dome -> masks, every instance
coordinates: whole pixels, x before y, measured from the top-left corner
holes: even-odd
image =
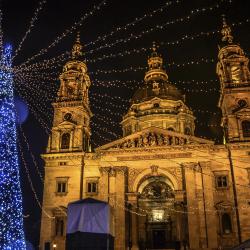
[[[143,85],[143,86],[136,91],[131,100],[132,103],[138,103],[150,100],[156,97],[163,99],[175,100],[175,101],[184,99],[184,97],[178,89],[174,86],[168,82],[162,81],[160,82],[154,82],[151,84],[148,83]]]

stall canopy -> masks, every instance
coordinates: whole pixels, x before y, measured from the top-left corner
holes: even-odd
[[[109,204],[105,202],[90,198],[85,199],[74,202],[68,204],[67,219],[67,230],[66,249],[113,249],[114,236],[113,229],[113,218]]]

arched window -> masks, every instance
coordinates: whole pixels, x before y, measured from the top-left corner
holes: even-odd
[[[250,137],[250,121],[244,120],[246,121],[242,121],[242,126],[243,136],[246,137]]]
[[[184,133],[187,135],[191,135],[191,131],[189,127],[186,127]]]
[[[70,145],[70,133],[64,133],[61,137],[61,149],[68,149]]]
[[[223,234],[230,234],[232,231],[231,219],[229,214],[228,213],[224,213],[221,218],[222,226],[222,230]]]

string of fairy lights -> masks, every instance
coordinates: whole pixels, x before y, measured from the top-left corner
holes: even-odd
[[[161,13],[167,9],[170,6],[174,4],[178,4],[182,2],[182,1],[177,0],[175,1],[170,1],[166,2],[163,6],[157,9],[152,10],[140,17],[136,17],[133,21],[122,26],[117,27],[109,33],[98,36],[97,39],[85,45],[87,47],[91,45],[95,45],[99,42],[102,41],[102,42],[106,40],[118,32],[127,31],[130,27],[134,27],[134,26],[147,18],[151,18],[155,16],[157,14]],[[92,53],[92,49],[91,51],[88,53]]]
[[[56,46],[62,39],[71,34],[78,28],[82,26],[85,20],[99,11],[107,4],[107,1],[102,1],[101,3],[93,7],[93,9],[81,17],[80,21],[76,22],[61,35],[56,38],[47,48],[42,49],[36,54],[14,68],[17,92],[28,101],[29,109],[48,135],[52,132],[49,123],[54,117],[48,110],[47,104],[56,99],[53,93],[56,93],[59,85],[53,83],[58,81],[58,76],[61,71],[62,66],[70,57],[70,53],[66,52],[58,56],[38,62],[30,63],[45,54],[52,48]],[[131,33],[128,37],[105,43],[95,48],[90,48],[100,42],[104,42],[118,32],[126,31],[144,20],[164,11],[167,7],[183,2],[179,0],[168,2],[163,6],[148,13],[123,26],[117,27],[107,34],[98,36],[96,40],[86,44],[85,47],[90,49],[85,52],[86,56],[90,58],[85,61],[90,64],[94,64],[103,60],[135,55],[136,54],[148,52],[150,48],[144,47],[137,49],[123,50],[117,53],[108,53],[98,57],[94,57],[91,55],[103,49],[110,49],[117,45],[123,45],[133,40],[137,40],[153,32],[166,30],[170,25],[180,23],[189,22],[193,16],[213,11],[219,8],[219,3],[224,2],[232,3],[230,1],[221,1],[217,4],[207,7],[199,8],[192,10],[187,16],[178,18],[153,27],[135,34]],[[119,96],[115,96],[110,93],[96,93],[90,90],[90,101],[93,108],[97,111],[91,121],[91,127],[102,142],[110,142],[122,136],[111,130],[112,127],[116,128],[119,124],[112,119],[117,116],[119,120],[129,108],[129,100]],[[146,67],[138,66],[136,67],[132,66],[124,69],[99,69],[89,73],[93,79],[92,86],[105,88],[116,87],[125,87],[132,90],[138,89],[143,84],[143,80],[103,80],[102,75],[106,75],[118,73],[125,73],[147,71]],[[194,79],[189,81],[176,80],[173,83],[188,93],[210,93],[219,91],[218,80],[206,80],[199,81]],[[202,37],[206,38],[218,34],[219,30],[212,30],[214,31],[203,32],[193,35],[188,34],[183,36],[177,40],[166,42],[159,42],[163,46],[178,46],[188,40],[193,40]],[[23,146],[19,143],[20,153],[27,177],[35,199],[38,205],[48,218],[53,219],[55,218],[43,208],[31,177],[29,168],[25,159],[23,151]],[[114,206],[136,214],[139,216],[146,216],[150,212],[133,204],[133,209],[129,209],[122,198],[118,202],[119,194],[114,197],[108,193],[108,197]],[[212,58],[201,58],[190,60],[186,62],[172,62],[165,65],[168,67],[184,67],[196,65],[202,65],[217,62]],[[24,42],[31,31],[46,1],[44,0],[39,2],[39,6],[36,10],[27,31],[16,49],[14,57],[21,51]],[[20,132],[27,150],[31,153],[32,162],[39,177],[42,183],[44,181],[26,136],[22,128],[20,126]],[[197,108],[191,110],[196,113],[208,115],[215,115],[219,112]],[[194,213],[198,208],[189,206],[190,211],[180,211],[174,208],[166,208],[175,212],[186,213]],[[218,127],[219,125],[208,124],[204,122],[197,121],[197,124],[208,127]],[[243,25],[250,22],[248,19],[231,26]],[[187,86],[180,86],[185,84],[201,86],[201,88],[194,88]],[[0,31],[0,46],[2,43],[2,28]],[[212,191],[224,195],[215,188],[211,188]],[[249,209],[244,204],[239,209]],[[206,212],[216,212],[215,210],[206,209]],[[93,144],[100,146],[97,142],[93,141]],[[3,14],[0,10],[0,20]],[[218,157],[224,160],[228,158]],[[208,202],[207,205],[215,205]],[[208,175],[213,178],[215,175]],[[101,76],[97,79],[93,77]],[[130,170],[134,170],[131,166]]]
[[[48,50],[52,48],[57,45],[60,41],[68,35],[73,33],[74,32],[80,27],[83,25],[84,21],[95,14],[103,8],[107,4],[107,0],[103,0],[105,1],[101,1],[98,5],[94,5],[92,9],[88,12],[83,15],[78,22],[75,22],[71,27],[67,29],[60,35],[46,48],[41,49],[38,53],[34,55],[25,61],[21,66],[26,65],[33,60],[42,55],[48,52]]]
[[[187,22],[191,21],[192,17],[193,17],[199,14],[202,14],[208,11],[214,11],[214,10],[219,8],[220,7],[219,3],[206,7],[198,8],[191,10],[189,14],[185,16],[172,20],[160,25],[155,25],[155,26],[136,34],[131,33],[130,35],[125,38],[116,40],[116,41],[110,44],[105,44],[94,50],[95,51],[105,48],[110,48],[118,44],[123,44],[128,42],[132,40],[136,40],[155,31],[159,31],[158,30],[162,31],[166,29],[169,25],[171,25],[179,23]]]
[[[35,11],[33,16],[31,20],[28,28],[20,42],[16,50],[15,51],[15,52],[12,59],[13,59],[17,56],[21,49],[24,42],[28,36],[31,32],[34,26],[36,21],[38,20],[39,14],[43,8],[47,1],[48,0],[41,0],[38,5],[37,9]]]

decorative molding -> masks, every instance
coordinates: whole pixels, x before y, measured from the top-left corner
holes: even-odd
[[[180,158],[190,158],[192,155],[192,153],[188,152],[186,153],[177,153],[161,154],[147,155],[143,155],[125,156],[121,156],[117,157],[117,160],[120,161],[126,161],[135,160],[133,161],[140,160],[144,160],[159,159],[163,159]]]

